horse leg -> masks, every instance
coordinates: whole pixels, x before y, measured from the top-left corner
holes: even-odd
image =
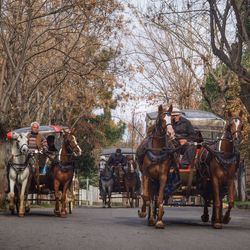
[[[59,200],[59,192],[60,182],[56,179],[54,179],[54,184],[55,200],[55,206],[54,213],[56,216],[60,216]]]
[[[28,182],[29,174],[29,169],[27,166],[26,168],[22,173],[20,177],[20,182],[22,183],[20,195],[20,202],[19,213],[19,217],[24,217],[25,209],[24,202],[25,204],[25,195],[26,187]]]
[[[147,214],[146,209],[147,204],[150,200],[149,195],[149,181],[150,181],[148,177],[149,176],[143,175],[143,179],[142,177],[143,183],[143,196],[142,194],[143,203],[141,208],[141,212],[140,210],[138,210],[138,214],[140,218],[145,218]]]
[[[135,196],[134,198],[135,194],[135,190],[134,185],[131,189],[131,208],[135,207],[134,206],[134,204]]]
[[[15,171],[11,168],[9,172],[9,179],[10,191],[8,195],[9,205],[9,209],[11,212],[11,214],[14,214],[15,206],[15,196],[14,189],[17,175]]]
[[[154,212],[154,201],[152,198],[150,201],[148,212],[148,224],[149,226],[153,226],[155,225]]]
[[[129,204],[128,206],[129,202],[129,189],[127,181],[127,179],[125,179],[124,186],[125,186],[126,198],[126,207],[129,207]]]
[[[108,188],[108,208],[111,208],[111,199],[112,189],[110,185]]]
[[[225,214],[223,218],[223,224],[227,224],[229,223],[231,219],[230,214],[231,209],[234,207],[234,180],[232,179],[231,178],[228,182],[228,196],[229,200],[228,209]]]
[[[155,225],[156,228],[159,229],[163,229],[165,225],[164,224],[162,220],[162,219],[164,212],[164,192],[167,181],[167,175],[162,175],[160,178],[159,197],[158,195],[158,208],[159,206],[157,217],[157,221]]]
[[[221,219],[221,207],[220,190],[220,186],[219,181],[216,177],[212,178],[213,192],[214,199],[213,210],[213,215],[214,221],[212,223],[214,228],[216,229],[220,229],[222,228]]]
[[[25,194],[25,213],[29,213],[30,211],[30,204],[28,200],[29,191],[31,183],[32,176],[32,172],[30,171],[32,171],[29,167],[29,175],[26,187]]]
[[[66,205],[67,195],[67,191],[69,188],[71,181],[72,180],[68,180],[66,183],[64,183],[62,195],[61,200],[61,217],[66,217],[67,215]]]
[[[209,220],[209,215],[208,210],[209,200],[206,194],[203,198],[204,198],[204,206],[203,215],[201,217],[202,222],[208,222]]]

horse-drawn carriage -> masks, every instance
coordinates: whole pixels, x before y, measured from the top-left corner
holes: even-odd
[[[68,127],[51,125],[47,126],[39,126],[39,134],[47,140],[48,144],[48,148],[47,152],[37,151],[39,150],[30,151],[28,147],[28,133],[32,130],[28,127],[17,129],[8,133],[7,136],[11,144],[12,151],[8,166],[9,188],[10,190],[8,199],[10,203],[9,208],[14,215],[15,207],[20,216],[22,216],[30,210],[30,202],[39,204],[43,201],[52,202],[50,201],[55,201],[55,214],[57,215],[66,216],[66,202],[68,203],[69,213],[72,213],[74,191],[72,188],[74,187],[73,182],[75,178],[74,171],[74,161],[73,156],[80,156],[81,151],[74,136],[71,132]],[[59,200],[62,204],[61,211],[59,208]],[[24,139],[21,144],[20,137]],[[28,148],[25,152],[22,150]],[[24,172],[28,173],[24,176]]]
[[[225,114],[225,120],[208,112],[192,111],[186,111],[182,114],[189,119],[196,129],[197,133],[189,143],[195,151],[193,159],[190,166],[182,165],[180,156],[182,151],[182,147],[179,143],[172,126],[171,117],[171,113],[173,109],[172,104],[167,111],[160,105],[157,113],[152,113],[147,116],[147,125],[153,124],[147,131],[147,136],[141,143],[137,149],[136,155],[143,181],[143,202],[141,210],[137,213],[141,217],[146,217],[148,208],[148,221],[149,225],[155,225],[156,228],[164,228],[163,218],[164,210],[164,202],[168,204],[171,197],[177,194],[183,197],[188,197],[192,195],[199,195],[203,198],[204,204],[204,211],[201,218],[204,223],[209,221],[208,207],[211,201],[213,205],[211,221],[214,228],[222,228],[222,223],[227,224],[230,220],[230,212],[233,206],[235,197],[234,188],[234,182],[240,163],[240,159],[239,146],[241,141],[242,121],[243,111],[233,114],[229,111]],[[222,199],[226,194],[228,198],[228,207],[226,212],[223,217],[222,208]],[[176,185],[179,175],[181,176],[179,185]]]
[[[135,162],[135,151],[131,148],[121,148],[122,153],[127,159],[127,163],[124,167],[120,164],[112,166],[108,166],[107,162],[110,156],[115,153],[116,148],[104,149],[100,158],[99,166],[100,170],[100,194],[105,204],[106,194],[109,195],[109,200],[108,204],[110,207],[110,198],[115,199],[119,198],[126,199],[127,205],[129,204],[133,208],[133,199],[135,202],[135,206],[139,206],[140,191],[141,187],[141,183],[136,163]],[[107,192],[103,191],[106,188]]]
[[[182,166],[178,160],[177,164],[179,171],[181,181],[181,185],[176,188],[174,184],[176,177],[173,169],[170,170],[169,180],[165,190],[165,196],[170,198],[166,203],[170,205],[201,205],[202,200],[197,192],[196,181],[196,172],[195,168],[191,168],[191,165],[186,166]],[[221,118],[210,112],[195,110],[182,110],[183,116],[189,120],[195,129],[196,133],[201,133],[203,140],[209,141],[213,141],[220,137],[223,131],[225,125],[225,121]],[[146,120],[146,126],[148,127],[152,125],[155,121],[157,117],[158,113],[157,112],[147,113]],[[196,148],[199,150],[199,147]]]
[[[203,204],[203,201],[197,189],[197,182],[196,169],[190,165],[184,167],[179,160],[177,163],[181,180],[181,185],[175,188],[175,178],[174,169],[171,169],[170,172],[168,184],[165,189],[165,196],[169,198],[167,202],[168,205],[193,205],[198,206]],[[225,127],[226,121],[220,117],[210,112],[203,111],[197,110],[181,110],[183,116],[189,120],[193,126],[197,134],[200,133],[205,142],[213,144],[217,139],[221,137]],[[236,183],[235,182],[237,188],[236,192],[241,194],[239,195],[244,197],[244,187],[241,186],[245,184],[245,174],[244,167],[245,166],[241,165],[238,172],[238,177]],[[146,115],[146,126],[147,128],[153,124],[157,118],[158,112],[151,112]],[[198,146],[196,150],[196,155],[200,151],[200,146]]]

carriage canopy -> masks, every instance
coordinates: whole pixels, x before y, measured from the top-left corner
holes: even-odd
[[[63,129],[68,129],[68,127],[59,125],[40,125],[39,129],[39,133],[46,137],[46,139],[49,135],[53,135],[55,138],[55,144],[56,148],[61,148],[62,140],[62,138],[61,133]],[[31,131],[31,128],[29,127],[25,127],[17,129],[16,129],[7,133],[7,137],[10,141],[12,138],[12,134],[15,133],[19,134],[23,133],[27,133]]]
[[[184,117],[188,119],[192,124],[193,125],[195,130],[199,130],[201,132],[204,139],[213,140],[220,136],[222,134],[224,126],[225,126],[225,121],[220,117],[210,112],[197,110],[181,110],[182,113]],[[146,126],[147,128],[152,125],[153,125],[157,117],[158,113],[159,112],[152,112],[146,114]]]

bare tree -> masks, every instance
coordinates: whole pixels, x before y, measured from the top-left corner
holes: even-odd
[[[229,0],[223,1],[207,0],[210,7],[210,21],[211,39],[211,43],[214,54],[234,72],[238,75],[241,88],[240,95],[241,100],[244,104],[250,114],[250,80],[249,63],[250,41],[250,33],[249,29],[250,21],[250,0]],[[245,61],[243,57],[245,54]]]
[[[148,3],[148,8],[142,13],[134,11],[140,18],[140,23],[145,31],[145,39],[150,40],[153,45],[150,50],[144,44],[140,44],[140,50],[143,55],[141,61],[150,56],[150,60],[155,64],[153,67],[147,62],[151,70],[148,78],[153,80],[153,84],[159,86],[154,78],[158,77],[157,73],[161,72],[164,66],[164,71],[157,80],[164,81],[164,93],[168,92],[168,98],[173,95],[172,99],[182,107],[198,107],[201,93],[212,110],[219,115],[223,115],[226,108],[227,108],[225,95],[232,83],[232,75],[229,71],[226,76],[223,74],[215,74],[215,70],[219,62],[213,55],[210,43],[210,35],[208,23],[209,21],[209,7],[205,5],[205,1],[183,1],[156,1]],[[219,93],[216,101],[212,100],[205,88],[207,79],[211,75],[217,84]],[[144,67],[145,72],[149,70]]]
[[[88,0],[84,1],[32,0],[25,1],[21,0],[16,1],[2,0],[0,6],[0,48],[1,56],[0,64],[1,68],[0,83],[0,124],[7,126],[18,126],[26,124],[34,119],[48,123],[52,116],[56,122],[69,122],[69,118],[78,119],[79,109],[85,109],[87,113],[95,107],[115,104],[112,98],[112,92],[116,83],[117,67],[114,66],[120,47],[117,34],[122,28],[122,20],[119,14],[122,8],[118,1],[96,1]]]

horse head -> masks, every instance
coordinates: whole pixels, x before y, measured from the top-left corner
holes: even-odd
[[[27,155],[29,151],[28,144],[28,139],[27,134],[24,134],[20,133],[22,134],[13,133],[14,144],[19,152],[22,154]]]
[[[226,116],[226,131],[228,134],[230,140],[231,138],[236,145],[236,146],[240,144],[241,140],[241,133],[243,129],[242,119],[243,111],[241,110],[238,115],[234,115],[229,111],[227,112],[225,118]]]
[[[134,157],[129,155],[127,156],[127,160],[128,172],[130,173],[134,173],[136,169],[136,164],[133,158]]]
[[[101,174],[104,172],[107,164],[106,163],[106,159],[102,158],[100,158],[99,165],[99,170]]]
[[[80,147],[77,142],[76,138],[71,131],[67,129],[68,130],[63,130],[63,137],[66,149],[67,149],[68,153],[72,153],[76,157],[81,155],[82,153],[82,151]]]
[[[172,126],[171,121],[171,113],[173,108],[172,104],[166,111],[161,104],[158,108],[158,116],[156,122],[156,128],[159,130],[161,134],[166,134],[170,139],[171,140],[175,138],[175,133]]]

